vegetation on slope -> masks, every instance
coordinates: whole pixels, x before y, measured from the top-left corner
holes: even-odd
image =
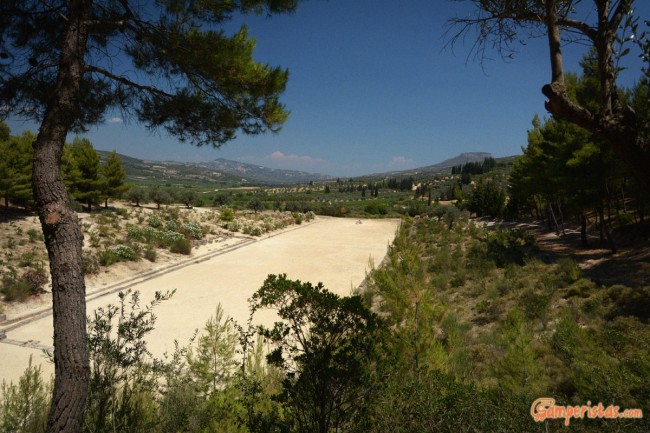
[[[318,285],[287,280],[285,276],[271,276],[251,300],[252,313],[262,308],[277,308],[281,320],[274,327],[258,330],[234,325],[219,308],[197,339],[163,360],[154,360],[146,350],[146,333],[155,326],[152,307],[166,298],[162,294],[149,306],[141,307],[137,294],[122,294],[119,305],[98,311],[90,322],[93,382],[84,431],[105,432],[313,432],[357,431],[361,432],[466,431],[497,432],[525,431],[540,432],[647,431],[647,419],[571,419],[568,430],[563,419],[549,419],[537,424],[530,415],[531,405],[539,397],[553,397],[559,405],[614,404],[626,409],[650,410],[650,326],[648,322],[650,286],[603,285],[591,280],[575,261],[538,250],[534,238],[525,232],[489,228],[463,219],[449,223],[434,217],[405,220],[383,266],[371,272],[366,289],[359,296],[337,297]],[[6,386],[0,412],[4,423],[21,418],[16,400],[34,394],[29,402],[41,402],[45,387],[41,379],[27,390],[17,385]],[[41,407],[24,412],[23,425],[36,425],[32,418],[44,413]]]

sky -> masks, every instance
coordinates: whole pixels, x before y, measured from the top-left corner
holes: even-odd
[[[257,43],[255,57],[258,61],[289,68],[289,82],[281,100],[292,113],[279,133],[256,136],[241,135],[218,149],[208,147],[198,148],[167,135],[163,131],[152,133],[133,120],[123,119],[118,114],[106,116],[107,121],[84,134],[98,148],[148,160],[200,162],[223,158],[272,167],[341,176],[352,176],[420,167],[440,162],[464,152],[489,152],[496,157],[520,154],[535,114],[546,115],[541,87],[550,81],[549,56],[545,38],[526,40],[512,60],[502,61],[496,52],[489,52],[493,59],[481,62],[468,58],[473,40],[469,39],[451,49],[446,34],[448,18],[468,15],[472,10],[467,2],[442,0],[304,0],[294,14],[242,18]],[[570,45],[564,48],[565,70],[579,71],[578,63],[585,47]],[[627,57],[632,63],[622,76],[622,84],[630,86],[640,74],[640,64],[634,51]],[[37,130],[36,125],[9,118],[9,124],[15,134],[26,129]],[[637,0],[636,14],[650,20],[650,1]],[[235,31],[243,21],[228,23],[228,31]]]

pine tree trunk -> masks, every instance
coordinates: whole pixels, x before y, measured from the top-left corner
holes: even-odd
[[[89,0],[75,0],[69,5],[67,27],[62,41],[60,62],[56,88],[49,101],[34,145],[33,172],[32,176],[34,196],[49,258],[52,284],[55,377],[52,403],[47,424],[47,433],[81,432],[89,381],[89,366],[86,327],[85,284],[82,263],[82,250],[83,236],[76,213],[72,210],[60,170],[60,162],[64,143],[78,105],[80,84],[84,69],[83,59],[86,46],[87,34],[83,21],[86,12],[89,8]]]

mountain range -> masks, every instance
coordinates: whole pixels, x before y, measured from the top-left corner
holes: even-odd
[[[314,181],[325,181],[335,179],[335,177],[324,174],[292,170],[277,169],[220,158],[207,162],[199,162],[149,161],[118,154],[121,158],[129,179],[142,182],[154,180],[176,183],[198,182],[225,185],[276,185],[304,183]],[[439,163],[409,170],[370,174],[358,178],[377,179],[391,177],[423,177],[451,171],[451,167],[470,162],[480,162],[492,155],[483,151],[464,153]],[[109,152],[103,151],[98,151],[102,160],[106,158]]]

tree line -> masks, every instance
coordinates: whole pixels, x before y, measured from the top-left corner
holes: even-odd
[[[515,162],[509,181],[510,211],[513,216],[532,216],[546,220],[549,227],[561,231],[567,222],[576,222],[580,224],[582,245],[588,245],[588,227],[594,227],[601,241],[606,241],[612,250],[616,252],[616,246],[611,232],[614,227],[625,225],[632,222],[643,223],[646,217],[648,202],[648,196],[623,160],[596,134],[556,116],[544,119],[534,116],[533,127],[528,133],[528,144],[522,157]],[[593,53],[584,58],[581,64],[583,71],[581,75],[567,73],[566,80],[570,96],[578,103],[589,106],[597,104],[599,83],[596,67],[596,59]],[[647,78],[642,78],[632,89],[620,91],[619,99],[634,109],[638,116],[646,122],[650,122],[649,84]]]
[[[117,199],[131,187],[126,182],[126,172],[119,157],[115,151],[111,152],[103,163],[89,139],[76,137],[72,142],[64,145],[61,157],[61,169],[65,185],[70,198],[85,205],[88,210],[102,203],[107,207],[109,199]],[[11,135],[9,127],[4,123],[0,123],[0,154],[4,155],[0,162],[0,194],[7,209],[10,204],[29,208],[34,205],[32,178],[33,144],[37,136],[28,130],[19,135]]]

